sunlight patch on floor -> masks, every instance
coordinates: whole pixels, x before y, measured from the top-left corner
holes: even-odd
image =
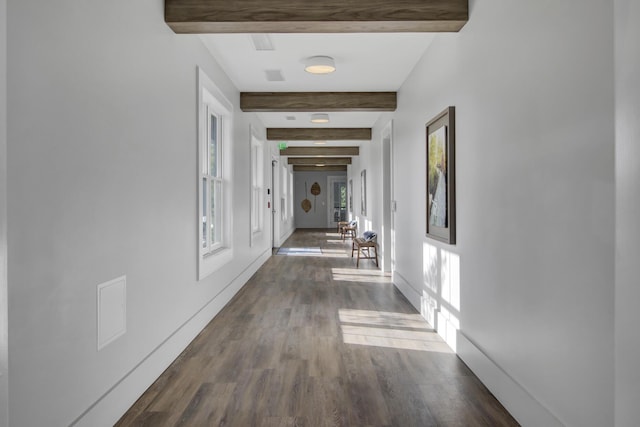
[[[369,283],[391,283],[391,274],[382,272],[379,270],[369,270],[353,268],[332,268],[332,276],[334,281],[360,282]]]
[[[371,325],[378,326],[408,328],[412,328],[432,331],[432,329],[426,321],[418,314],[401,313],[366,310],[339,309],[339,318],[342,323],[350,323]]]
[[[332,278],[334,281],[353,282],[376,283],[391,283],[391,279],[389,277],[377,276],[366,276],[355,274],[333,274]]]
[[[339,314],[344,344],[363,345],[390,348],[433,352],[446,353],[452,353],[451,349],[438,335],[419,314],[414,314],[360,310],[340,309]]]
[[[318,257],[331,258],[344,258],[349,257],[345,250],[341,249],[322,249],[318,247],[281,247],[275,255],[296,256]]]

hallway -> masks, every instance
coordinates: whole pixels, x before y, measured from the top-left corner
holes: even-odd
[[[343,242],[333,230],[297,230],[282,247],[308,249],[271,257],[232,300],[118,422],[117,426],[364,426],[512,426],[518,424],[420,316],[401,294],[370,260],[362,261],[359,270],[350,256],[350,242]]]

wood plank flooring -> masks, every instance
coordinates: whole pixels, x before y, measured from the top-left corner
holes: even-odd
[[[350,256],[350,241],[342,242],[335,230],[297,230],[284,247],[320,247],[323,254],[306,256],[274,255],[115,425],[120,426],[319,426],[515,426],[519,425],[421,317],[402,295],[370,260],[362,261],[359,270]]]

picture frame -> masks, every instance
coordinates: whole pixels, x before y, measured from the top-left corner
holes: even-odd
[[[450,106],[436,116],[425,125],[426,131],[426,236],[449,244],[455,244],[456,240],[455,165],[455,107]]]
[[[367,210],[366,189],[366,169],[361,170],[361,213],[362,217],[367,215]]]

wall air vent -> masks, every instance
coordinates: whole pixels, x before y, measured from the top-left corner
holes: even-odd
[[[97,286],[97,348],[100,350],[121,336],[126,333],[126,276],[123,276],[101,284]]]

